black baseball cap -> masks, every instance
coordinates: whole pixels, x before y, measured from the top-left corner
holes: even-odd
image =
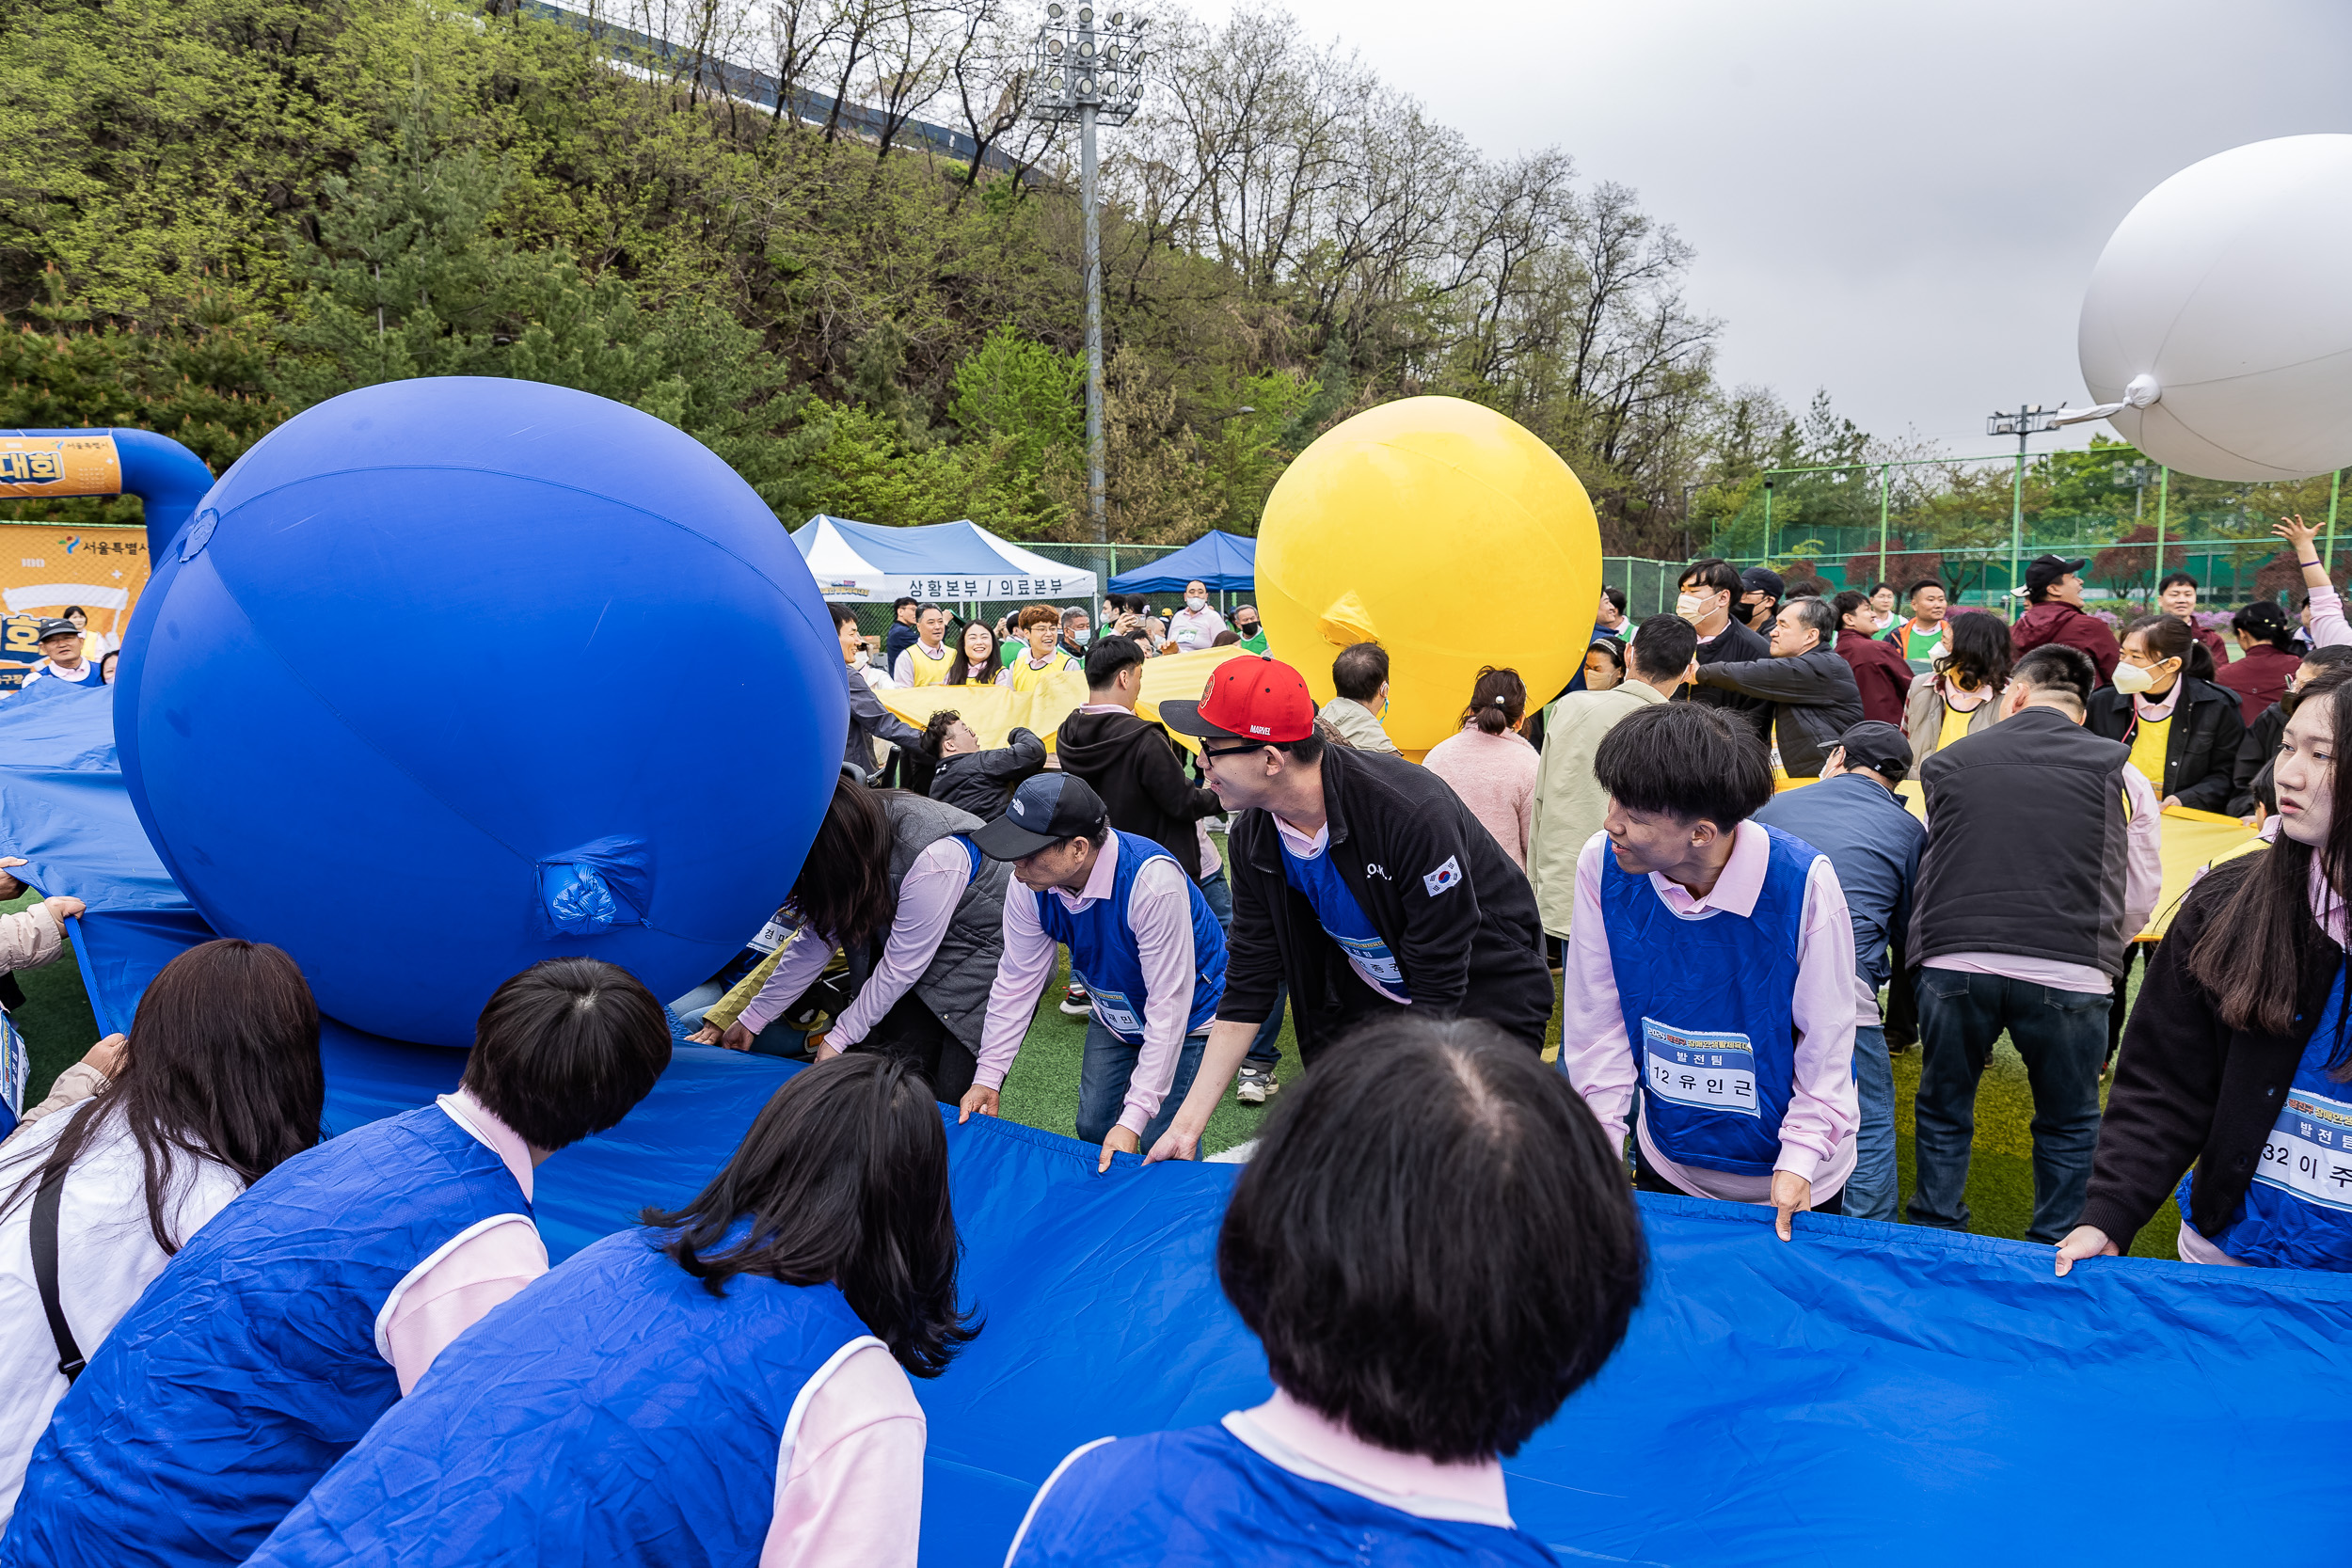
[[[1782,597],[1786,585],[1781,576],[1765,567],[1758,566],[1746,569],[1741,574],[1742,593],[1762,592],[1776,601]]]
[[[984,855],[998,861],[1017,861],[1071,835],[1095,833],[1106,818],[1106,807],[1093,789],[1082,780],[1067,772],[1049,770],[1027,779],[1017,787],[1002,816],[968,835]]]
[[[36,642],[43,641],[59,637],[82,637],[83,631],[69,620],[57,618],[41,620],[37,628]]]
[[[1866,721],[1851,726],[1836,741],[1843,752],[1846,767],[1867,768],[1884,777],[1890,783],[1899,783],[1907,774],[1914,756],[1910,743],[1902,729],[1886,721]]]
[[[2053,554],[2038,556],[2028,564],[2026,573],[2026,589],[2028,594],[2040,592],[2068,575],[2080,573],[2088,562],[2088,557],[2071,560]]]

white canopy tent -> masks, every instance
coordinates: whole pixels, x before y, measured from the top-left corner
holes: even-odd
[[[876,526],[818,515],[791,534],[827,601],[885,604],[900,596],[934,601],[1037,600],[1058,603],[1093,600],[1099,585],[1095,572],[1043,558],[1004,540],[968,521],[897,528]]]

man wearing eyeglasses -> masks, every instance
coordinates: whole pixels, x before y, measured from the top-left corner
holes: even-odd
[[[1479,1016],[1540,1051],[1554,1001],[1534,895],[1527,879],[1442,779],[1402,758],[1327,744],[1315,727],[1315,705],[1298,671],[1272,657],[1233,657],[1215,670],[1200,702],[1161,702],[1162,723],[1201,740],[1206,783],[1235,814],[1227,843],[1233,908],[1225,990],[1190,1095],[1146,1159],[1188,1157],[1284,982],[1301,1056],[1311,1069],[1316,1053],[1361,1019],[1405,1006],[1438,1017]]]

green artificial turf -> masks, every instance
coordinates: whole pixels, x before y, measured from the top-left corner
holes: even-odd
[[[2004,1037],[1996,1047],[1980,1086],[1967,1197],[1977,1233],[2022,1239],[2029,1220],[2032,1199],[2030,1120],[2032,1105],[2023,1061]],[[1003,1089],[1001,1115],[1027,1125],[1073,1136],[1086,1019],[1058,1012],[1066,964],[1047,991]],[[51,1080],[96,1040],[97,1029],[71,951],[47,967],[17,974],[28,1003],[14,1018],[30,1047],[32,1069],[28,1103],[45,1095]],[[1920,1070],[1916,1047],[1894,1057],[1899,1162],[1902,1195],[1907,1198],[1913,1179],[1913,1103]],[[1201,1152],[1214,1154],[1253,1138],[1267,1108],[1242,1105],[1229,1092],[1209,1124]],[[2136,1239],[2133,1255],[2172,1259],[2179,1219],[2169,1201]],[[1295,1082],[1299,1071],[1293,1031],[1285,1022],[1277,1081]],[[2135,993],[2145,966],[2135,966],[2131,975]],[[1548,1038],[1556,1046],[1559,1022],[1556,1013]],[[15,910],[31,901],[30,895],[0,909]]]

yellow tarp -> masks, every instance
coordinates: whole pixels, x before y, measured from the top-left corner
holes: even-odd
[[[2200,872],[2218,861],[2249,849],[2258,838],[2238,817],[2185,808],[2174,808],[2162,813],[2160,845],[2163,872],[2162,889],[2156,909],[2148,925],[2136,940],[2146,942],[2159,940],[2169,928],[2177,905]],[[1925,819],[1921,788],[1916,781],[1905,780],[1897,790],[1914,815]],[[1804,786],[1817,781],[1805,779],[1782,780],[1775,788],[1782,791]]]
[[[1084,705],[1088,693],[1084,677],[1074,672],[1062,672],[1048,684],[1022,693],[998,686],[889,688],[875,693],[889,710],[919,728],[940,708],[954,708],[986,748],[1006,746],[1012,728],[1025,726],[1041,737],[1051,751],[1058,725],[1072,711]],[[1231,645],[1147,659],[1136,708],[1141,717],[1156,721],[1159,702],[1168,699],[1198,700],[1212,669],[1245,650]]]

